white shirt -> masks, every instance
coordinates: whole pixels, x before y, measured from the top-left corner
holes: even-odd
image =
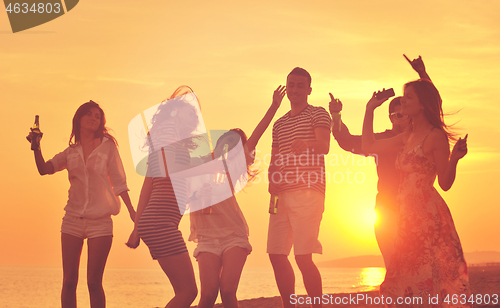
[[[55,172],[67,169],[70,183],[70,187],[68,193],[68,202],[64,209],[67,215],[86,218],[95,219],[118,214],[120,210],[120,202],[117,195],[129,190],[126,183],[126,177],[122,162],[117,149],[113,141],[104,136],[101,143],[88,157],[85,164],[82,145],[71,146],[56,155],[48,161],[53,164]]]
[[[201,238],[222,239],[229,236],[243,237],[247,239],[249,232],[249,228],[241,210],[234,196],[233,196],[225,200],[212,206],[212,212],[209,214],[203,214],[201,210],[190,213],[190,229],[191,233],[189,237],[189,241],[197,242]]]

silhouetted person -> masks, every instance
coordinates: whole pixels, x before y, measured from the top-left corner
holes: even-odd
[[[302,274],[305,287],[310,298],[320,299],[322,295],[322,283],[320,273],[312,259],[312,253],[322,253],[322,246],[318,239],[320,225],[324,209],[325,189],[325,171],[324,156],[329,150],[331,120],[327,111],[321,107],[315,107],[308,104],[307,99],[312,90],[311,85],[311,76],[306,70],[297,67],[287,76],[286,91],[292,109],[274,123],[271,162],[269,169],[269,189],[272,199],[278,195],[278,204],[277,213],[270,215],[267,250],[274,272],[276,281],[284,307],[293,307],[290,296],[295,293],[295,277],[288,256],[293,245],[296,262]],[[317,301],[314,307],[322,307],[321,302]]]
[[[378,177],[376,202],[375,209],[377,213],[377,220],[374,226],[375,235],[386,266],[387,267],[394,252],[394,243],[396,238],[397,228],[398,206],[396,201],[399,184],[400,176],[395,164],[397,153],[391,152],[382,152],[380,153],[370,153],[375,155]],[[408,122],[408,116],[400,114],[401,106],[400,101],[401,97],[396,97],[389,103],[389,118],[392,124],[391,129],[388,129],[383,132],[375,134],[375,139],[385,139],[393,137],[401,133],[407,128]],[[351,135],[345,123],[342,120],[340,131],[332,128],[332,133],[341,148],[352,153],[356,154],[367,155],[362,150],[362,140],[361,135]],[[406,59],[422,79],[431,79],[427,73],[421,57],[411,61],[405,56]],[[329,105],[330,112],[333,116],[342,110],[342,103],[330,94],[332,99]]]
[[[135,212],[130,201],[124,168],[116,147],[116,139],[108,134],[104,112],[97,103],[90,101],[79,107],[74,116],[72,130],[70,138],[69,147],[46,162],[40,150],[34,151],[36,165],[41,175],[50,174],[67,169],[70,182],[69,197],[66,207],[61,228],[61,235],[63,270],[63,285],[61,295],[62,308],[77,308],[76,293],[78,279],[80,258],[84,239],[87,239],[88,250],[87,281],[90,298],[91,308],[105,308],[105,295],[102,284],[103,273],[112,242],[113,234],[113,223],[110,215],[117,215],[120,209],[119,195],[126,205],[132,221],[135,217]],[[26,139],[31,142],[31,132]]]
[[[469,298],[470,294],[467,269],[461,245],[448,207],[433,185],[437,176],[440,187],[446,191],[450,189],[455,179],[457,163],[467,152],[466,137],[457,141],[450,156],[449,140],[455,139],[443,119],[442,102],[438,91],[429,79],[421,79],[406,84],[401,102],[401,113],[410,117],[410,129],[392,138],[376,140],[373,131],[373,111],[387,99],[379,100],[374,94],[367,104],[363,127],[362,150],[368,153],[378,153],[387,152],[398,153],[396,164],[402,175],[397,200],[399,207],[398,228],[394,256],[388,266],[385,279],[379,290],[385,298],[390,297],[395,301],[397,297],[422,298],[423,302],[417,306],[430,307],[429,297],[439,296],[439,306],[448,306],[443,300],[448,296],[452,298]],[[461,307],[466,307],[470,304],[466,302],[459,303]]]

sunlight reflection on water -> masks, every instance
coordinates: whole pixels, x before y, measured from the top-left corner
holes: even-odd
[[[375,267],[371,267],[369,268],[363,268],[361,273],[359,277],[360,281],[359,286],[362,286],[377,287],[383,282],[385,275],[386,271],[385,268]]]
[[[110,268],[105,271],[104,283],[108,308],[162,307],[173,297],[173,290],[165,274],[158,268]],[[2,307],[28,308],[35,307],[58,307],[60,300],[60,290],[62,279],[62,267],[31,267],[27,266],[9,267],[0,266],[0,297],[2,301]],[[324,294],[347,293],[376,290],[384,278],[385,268],[319,268],[322,276]],[[270,297],[279,295],[272,268],[254,268],[248,267],[243,271],[238,290],[238,296],[239,300],[261,297]],[[77,293],[79,307],[89,307],[89,300],[86,282],[86,269],[82,267],[80,271],[80,276]],[[296,294],[306,294],[302,280],[302,276],[299,269],[295,269]],[[195,267],[195,273],[199,287],[198,271]],[[217,303],[221,302],[218,296]],[[195,300],[196,304],[200,297]]]

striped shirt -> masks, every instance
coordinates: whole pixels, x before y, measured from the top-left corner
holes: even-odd
[[[152,178],[152,191],[147,205],[138,222],[138,233],[150,250],[153,259],[157,259],[188,252],[183,238],[178,226],[186,207],[187,195],[187,179],[179,178],[172,179],[167,172],[168,166],[174,164],[188,165],[190,161],[189,151],[179,139],[175,123],[164,121],[157,124],[150,132],[150,137],[148,141],[149,151],[147,176]],[[171,161],[166,157],[170,157]]]
[[[316,142],[315,128],[324,128],[330,130],[331,124],[331,120],[329,114],[323,107],[318,107],[309,105],[297,115],[292,117],[289,112],[276,121],[273,126],[273,138],[272,147],[278,149],[276,164],[280,169],[280,174],[271,174],[269,175],[275,183],[279,184],[279,191],[290,191],[311,188],[325,194],[325,163],[323,154],[315,154],[313,149],[308,149],[302,153],[297,155],[293,154],[291,150],[291,145],[293,141],[300,139],[306,142]]]
[[[187,192],[187,182],[185,178],[180,177],[170,176],[167,172],[169,165],[190,165],[190,156],[189,151],[184,144],[185,140],[179,140],[179,136],[174,122],[166,121],[156,124],[155,130],[151,129],[151,134],[148,143],[150,153],[148,159],[148,167],[146,176],[156,178],[163,178],[167,177],[169,184],[172,189],[170,193],[177,201],[181,215],[183,215],[186,208]]]

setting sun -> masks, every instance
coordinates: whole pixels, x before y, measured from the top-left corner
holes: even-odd
[[[496,140],[500,110],[497,103],[500,60],[498,56],[500,49],[498,13],[500,1],[458,2],[424,0],[413,6],[401,1],[360,1],[321,0],[308,3],[296,0],[261,2],[154,1],[147,5],[137,1],[83,1],[59,18],[24,31],[12,33],[7,13],[0,19],[0,58],[0,97],[4,108],[1,119],[3,175],[0,181],[4,206],[0,208],[0,246],[0,266],[41,267],[61,265],[61,223],[70,185],[67,171],[41,178],[26,138],[35,115],[39,115],[44,158],[48,160],[68,146],[74,112],[83,103],[93,99],[106,113],[106,125],[117,140],[132,204],[136,209],[145,177],[136,172],[127,126],[135,116],[166,99],[182,84],[191,87],[200,101],[202,118],[207,130],[242,129],[249,137],[272,103],[274,89],[287,83],[287,74],[295,67],[305,68],[312,75],[311,92],[307,99],[308,104],[329,110],[330,94],[342,101],[341,119],[351,135],[361,135],[366,106],[374,91],[393,88],[396,96],[403,96],[403,84],[420,78],[402,54],[413,60],[421,55],[428,73],[440,93],[446,124],[458,123],[451,128],[458,138],[469,134],[467,155],[458,164],[454,185],[447,192],[434,185],[448,206],[464,252],[500,251],[500,237],[490,236],[497,233],[500,208],[496,204],[496,185],[499,172],[500,144]],[[378,176],[376,159],[344,150],[333,135],[329,133],[329,151],[325,158],[325,204],[319,234],[323,253],[313,255],[316,262],[371,255],[382,258],[373,227],[383,227],[385,215],[378,216],[375,210]],[[273,124],[291,110],[290,100],[285,96],[271,123],[256,146],[256,160],[252,167],[260,173],[235,197],[248,225],[251,250],[242,276],[259,267],[268,275],[269,284],[248,297],[259,297],[269,290],[277,293],[267,250],[270,196],[267,175],[272,148]],[[121,213],[113,218],[113,242],[106,268],[125,268],[139,272],[148,267],[161,271],[143,243],[133,251],[125,245],[134,226],[123,204]],[[391,129],[388,101],[374,111],[374,133]],[[191,217],[185,215],[179,225],[193,264],[197,265],[193,253],[198,243],[188,241]],[[378,285],[385,273],[382,269],[368,269],[358,276],[362,285]],[[59,284],[51,296],[57,303],[38,306],[55,307],[58,303]],[[87,249],[84,245],[81,264],[87,264]],[[39,297],[15,296],[22,299]]]
[[[368,209],[365,214],[365,218],[367,223],[373,226],[377,225],[379,222],[379,218],[377,212],[373,209]]]

